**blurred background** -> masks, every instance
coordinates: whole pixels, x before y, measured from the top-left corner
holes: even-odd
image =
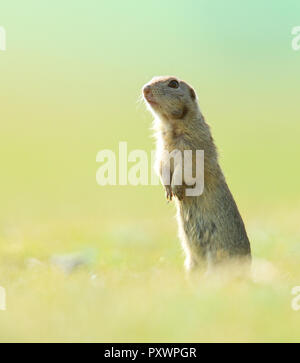
[[[0,340],[48,340],[149,341],[300,340],[300,313],[291,309],[291,287],[300,284],[299,186],[300,182],[299,159],[300,110],[299,103],[300,51],[293,51],[291,29],[300,24],[300,3],[296,0],[257,1],[217,0],[157,1],[47,0],[9,0],[0,4],[0,24],[7,32],[7,50],[0,53],[0,96],[1,112],[0,135],[1,180],[0,197],[0,284],[7,290],[7,311],[0,311]],[[174,205],[165,203],[162,186],[99,186],[96,182],[96,154],[101,149],[113,149],[117,154],[119,141],[127,141],[129,150],[142,149],[149,153],[155,147],[150,130],[152,119],[139,99],[142,86],[156,75],[175,75],[191,84],[197,92],[201,109],[211,127],[220,155],[220,161],[247,227],[255,259],[265,261],[263,271],[259,271],[260,283],[201,283],[191,286],[184,277],[183,256],[177,236]],[[70,258],[78,253],[86,263],[70,272],[52,263],[56,256]]]

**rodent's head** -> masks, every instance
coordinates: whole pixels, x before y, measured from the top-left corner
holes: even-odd
[[[198,112],[198,105],[196,93],[193,88],[189,86],[186,82],[182,81],[175,77],[169,77],[155,77],[143,87],[143,93],[146,103],[150,106],[150,110],[155,114],[159,114],[160,118],[167,120],[165,121],[172,120],[183,119],[189,115],[192,117]]]

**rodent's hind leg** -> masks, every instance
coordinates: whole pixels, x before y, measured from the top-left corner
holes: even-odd
[[[191,257],[193,256],[188,255],[185,260],[184,265],[185,268],[188,273],[189,271],[189,273],[193,271],[197,270],[197,269],[199,266],[197,262],[194,258]]]
[[[185,247],[187,248],[184,248],[186,255],[184,266],[187,272],[190,273],[197,271],[198,272],[205,272],[207,268],[207,261],[204,254],[200,251],[196,251],[188,247],[189,248]]]

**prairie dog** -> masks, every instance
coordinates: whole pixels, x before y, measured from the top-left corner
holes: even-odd
[[[157,144],[157,168],[168,200],[175,200],[177,211],[177,219],[179,227],[179,234],[186,257],[185,264],[186,269],[190,270],[205,265],[209,269],[226,261],[245,261],[247,265],[251,260],[251,250],[244,224],[232,195],[228,187],[218,161],[217,151],[209,128],[200,110],[195,90],[185,82],[175,77],[164,76],[166,77],[155,77],[142,88],[145,101],[155,118],[154,122]],[[187,184],[175,185],[174,180],[177,168],[175,157],[170,167],[170,183],[166,183],[162,170],[164,165],[163,150],[170,152],[177,150],[183,153],[185,149],[194,152],[198,150],[204,150],[204,185],[203,194],[196,196],[186,196]],[[195,166],[194,156],[192,161],[194,170]]]

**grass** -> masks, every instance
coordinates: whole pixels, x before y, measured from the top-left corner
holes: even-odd
[[[281,215],[270,211],[267,220],[263,214],[248,218],[247,225],[255,258],[254,267],[258,281],[251,279],[243,281],[218,277],[187,279],[183,270],[183,256],[176,237],[176,225],[173,216],[173,207],[164,203],[161,189],[149,188],[159,211],[148,217],[145,212],[135,216],[98,218],[96,213],[92,216],[79,217],[65,212],[65,217],[51,220],[36,217],[35,221],[29,221],[22,215],[22,225],[15,224],[7,225],[1,236],[0,282],[7,289],[7,310],[0,312],[1,329],[0,336],[1,341],[140,341],[188,342],[209,341],[299,341],[300,313],[291,309],[291,288],[299,284],[299,234],[289,226],[283,229],[280,225]],[[93,256],[91,263],[68,274],[50,262],[52,254],[69,253],[88,250]],[[136,208],[149,201],[149,195],[141,201],[145,190],[136,188],[141,203],[133,203]],[[290,216],[296,222],[298,216],[290,211]],[[129,198],[134,191],[129,189],[127,193]],[[282,212],[282,219],[287,218],[286,212]]]

